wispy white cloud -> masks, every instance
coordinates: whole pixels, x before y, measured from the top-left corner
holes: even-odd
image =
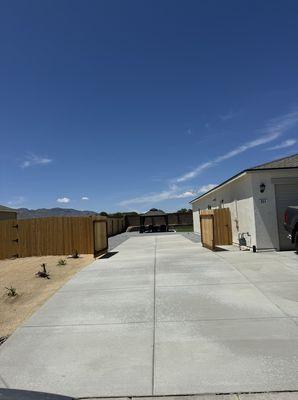
[[[30,155],[27,155],[21,165],[22,168],[26,168],[37,165],[45,165],[51,163],[53,160],[47,157],[44,157],[33,154],[28,154]]]
[[[298,110],[296,109],[280,117],[272,119],[266,124],[265,131],[270,132],[279,131],[281,134],[292,127],[297,124],[298,120]]]
[[[67,197],[63,197],[61,198],[57,198],[57,202],[60,203],[68,203],[72,200],[71,199]]]
[[[296,144],[297,142],[297,140],[295,139],[288,139],[274,146],[268,148],[265,150],[277,150],[287,148],[292,146]]]
[[[202,194],[207,192],[217,186],[217,184],[206,184],[208,185],[204,185],[200,187],[199,188],[196,192],[195,195]]]
[[[127,206],[133,204],[134,204],[157,203],[165,200],[170,199],[173,194],[171,190],[165,190],[157,193],[153,193],[125,200],[122,201],[118,204],[122,206]]]
[[[23,196],[16,196],[11,199],[11,200],[7,202],[7,205],[13,207],[17,207],[23,205],[25,201],[25,197]]]
[[[287,114],[277,119],[272,120],[267,123],[265,128],[261,132],[261,136],[251,141],[245,143],[231,150],[226,153],[211,160],[201,164],[197,167],[191,171],[180,176],[174,179],[173,181],[179,183],[192,179],[199,175],[203,171],[216,165],[226,160],[234,157],[250,149],[269,143],[273,141],[279,137],[288,129],[292,127],[297,124],[298,120],[298,110]]]
[[[239,112],[230,111],[227,113],[219,116],[220,119],[224,122],[228,121],[236,117],[237,115],[238,117]]]
[[[89,197],[85,196],[81,197],[81,200],[86,201],[90,200],[89,199]]]
[[[162,192],[153,193],[125,200],[119,203],[122,206],[127,206],[133,204],[148,204],[159,203],[166,200],[179,199],[189,198],[194,197],[202,193],[204,193],[216,186],[215,184],[207,184],[209,185],[204,185],[196,189],[182,190],[176,185],[172,185],[168,190],[160,191]]]
[[[201,164],[191,171],[179,177],[172,180],[172,184],[169,188],[157,193],[152,193],[122,201],[119,204],[126,207],[127,206],[137,204],[149,205],[153,203],[158,203],[166,200],[190,198],[206,192],[217,186],[214,184],[210,184],[202,186],[196,189],[191,189],[185,190],[177,185],[194,178],[207,169],[215,166],[246,151],[271,142],[275,140],[283,134],[287,130],[294,126],[298,123],[298,110],[296,110],[276,119],[269,121],[261,131],[259,131],[259,137],[253,140],[244,143],[223,154]]]

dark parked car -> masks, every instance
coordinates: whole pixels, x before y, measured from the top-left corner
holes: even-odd
[[[288,237],[292,242],[295,246],[296,251],[298,252],[298,206],[288,206],[286,210],[284,220],[284,224],[285,228],[288,233]]]

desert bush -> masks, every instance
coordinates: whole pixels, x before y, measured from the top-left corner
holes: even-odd
[[[46,269],[46,264],[44,263],[41,264],[42,270],[37,272],[35,275],[38,277],[49,279],[50,279],[50,276]]]
[[[6,287],[5,288],[7,291],[7,296],[12,297],[13,297],[17,296],[17,292],[16,288],[15,288],[12,286],[8,287],[10,288]]]
[[[74,258],[79,258],[79,254],[77,250],[75,250],[72,255],[71,257]]]

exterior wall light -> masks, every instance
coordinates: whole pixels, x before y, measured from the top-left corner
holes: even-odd
[[[264,193],[266,186],[264,183],[261,183],[260,186],[260,193]]]

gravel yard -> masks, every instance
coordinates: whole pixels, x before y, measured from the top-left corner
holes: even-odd
[[[8,336],[25,320],[35,311],[76,273],[94,260],[93,255],[81,255],[79,259],[69,258],[65,256],[54,256],[32,257],[9,260],[0,260],[0,338]],[[40,278],[35,276],[36,272],[41,270],[40,264],[46,263],[46,268],[50,275],[50,279]],[[16,296],[8,296],[8,292],[6,288],[12,287],[16,289]],[[57,265],[59,259],[66,259],[67,264],[63,266]]]

